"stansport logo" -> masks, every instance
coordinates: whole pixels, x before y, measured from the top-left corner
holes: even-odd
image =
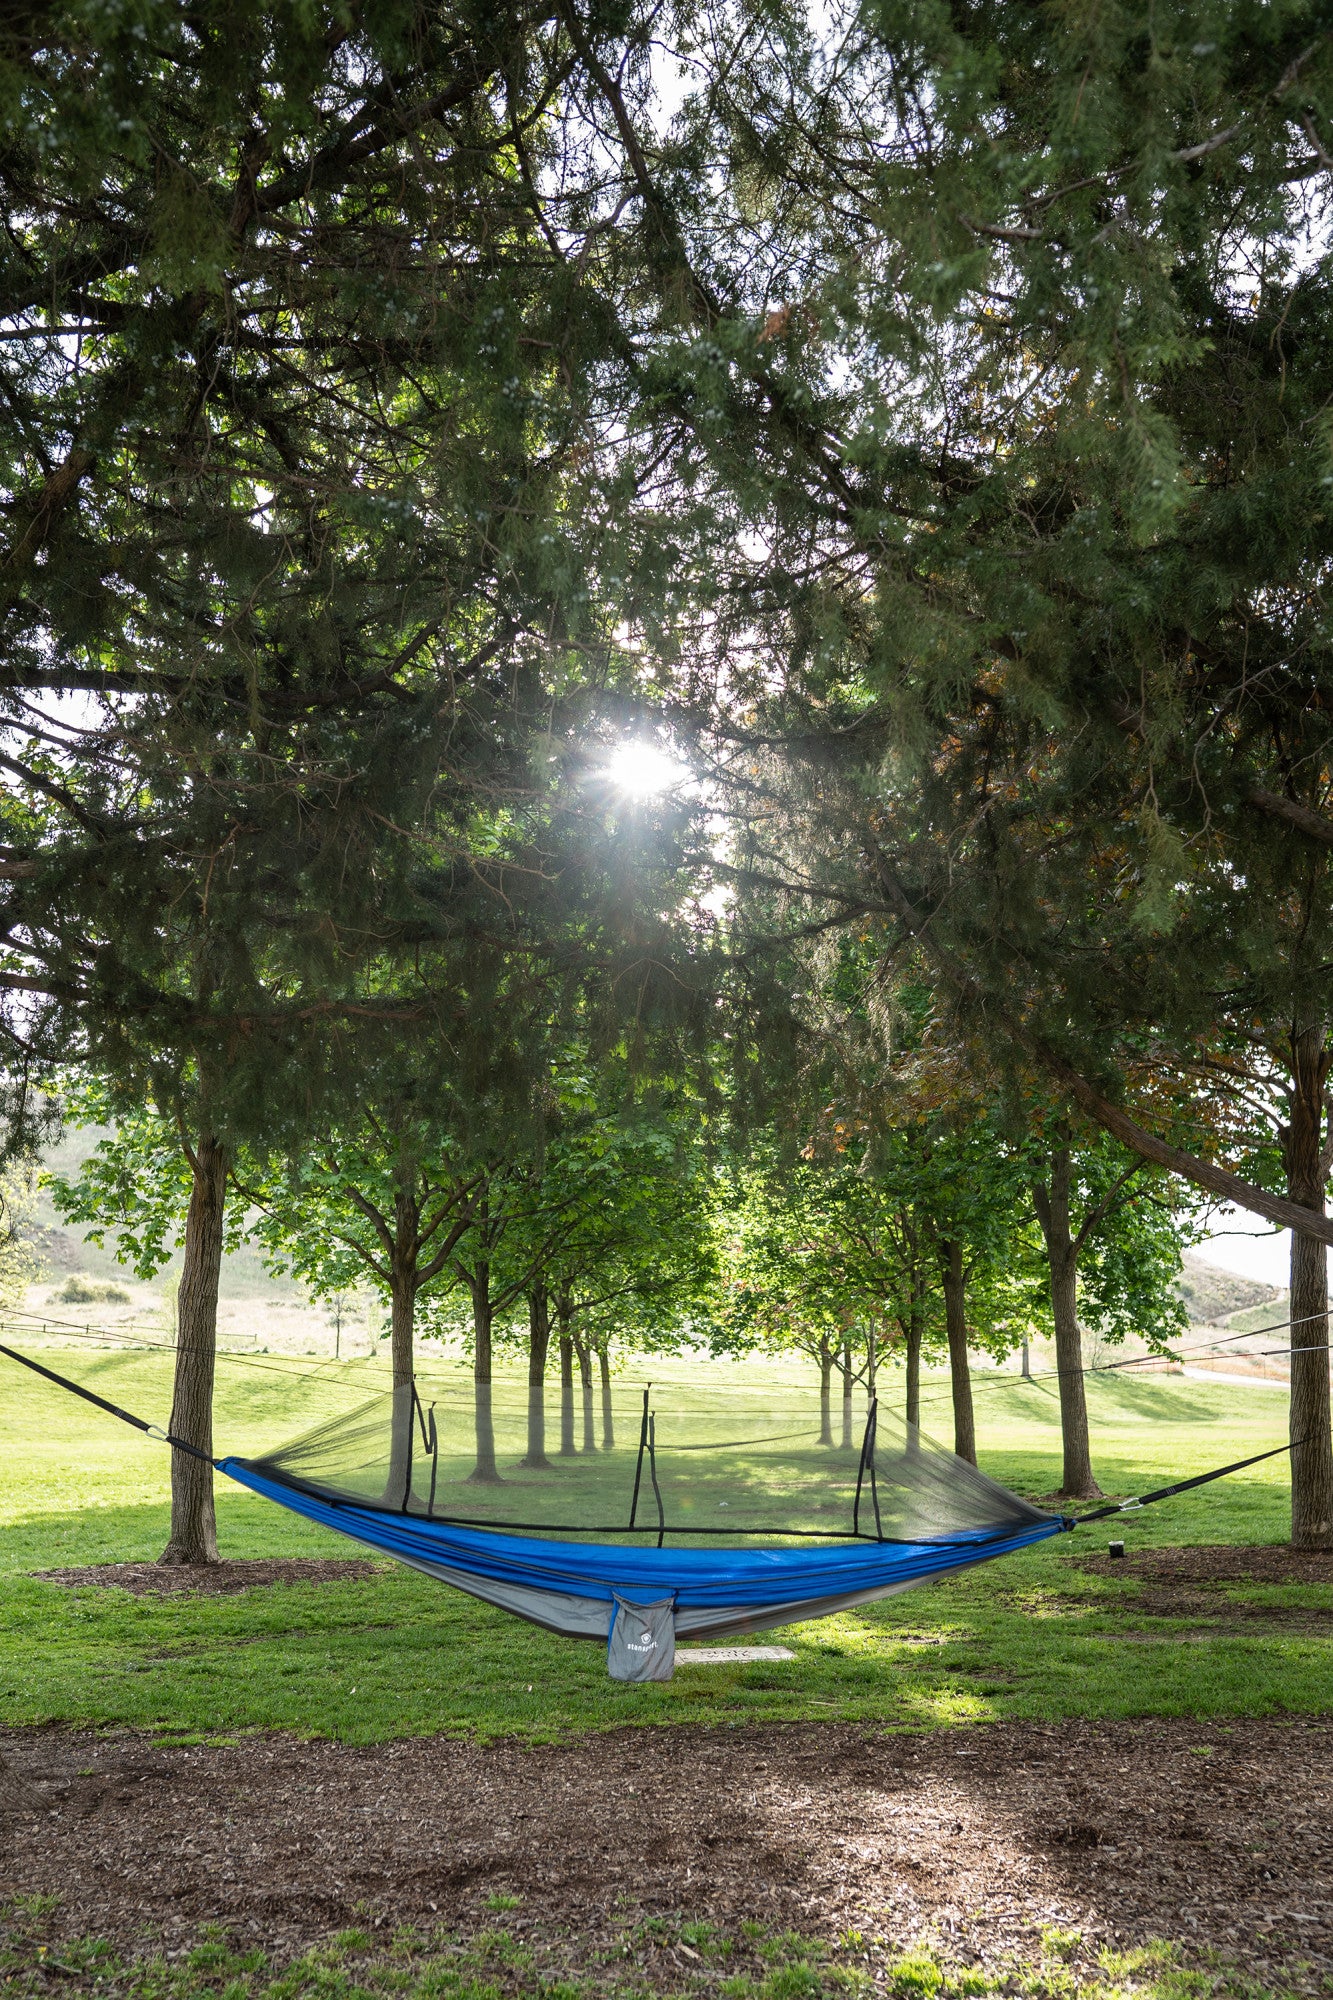
[[[650,1636],[639,1640],[627,1641],[628,1650],[649,1651],[654,1650],[655,1642]]]

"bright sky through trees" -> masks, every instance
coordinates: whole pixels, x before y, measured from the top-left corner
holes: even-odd
[[[651,741],[640,739],[627,739],[614,749],[601,773],[609,784],[629,798],[646,798],[668,790],[681,783],[689,776],[689,767],[672,754]]]

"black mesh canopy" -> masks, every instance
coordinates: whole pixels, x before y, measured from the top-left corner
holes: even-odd
[[[537,1393],[521,1380],[502,1379],[480,1389],[459,1369],[378,1396],[250,1464],[270,1478],[331,1500],[445,1521],[583,1539],[693,1541],[709,1538],[850,1538],[920,1543],[973,1531],[1010,1534],[1049,1516],[902,1423],[873,1399],[822,1404],[818,1384],[731,1385],[724,1379],[646,1383],[619,1377],[562,1401],[558,1385]]]

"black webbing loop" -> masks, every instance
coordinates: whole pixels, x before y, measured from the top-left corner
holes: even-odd
[[[875,1519],[876,1539],[882,1542],[883,1534],[877,1487],[877,1477],[875,1453],[877,1438],[877,1422],[878,1400],[876,1396],[872,1401],[868,1427],[866,1458],[870,1481],[870,1489]]]
[[[1071,1525],[1076,1526],[1133,1510],[1223,1477],[1254,1464],[1296,1449],[1307,1441],[1303,1438],[1203,1474],[1185,1479],[1135,1498],[1109,1504],[1086,1514],[1072,1518]]]
[[[644,1457],[648,1442],[650,1385],[643,1390],[643,1406],[640,1436],[628,1528],[633,1529],[635,1524]]]
[[[658,1528],[657,1545],[659,1549],[663,1546],[665,1529],[664,1509],[656,1472],[655,1451],[655,1416],[650,1414],[648,1418],[648,1432],[647,1447],[651,1482],[658,1513]]]
[[[207,1452],[136,1416],[121,1407],[6,1346],[0,1345],[0,1354],[5,1356],[130,1425],[143,1433],[216,1467],[220,1463]]]
[[[412,1385],[412,1394],[415,1416],[420,1425],[423,1449],[429,1454],[430,1444],[426,1415],[413,1376]]]
[[[853,1517],[853,1536],[860,1536],[859,1511],[864,1480],[867,1468],[871,1464],[877,1420],[877,1397],[872,1397],[869,1404],[861,1449],[854,1500]],[[881,1539],[878,1503],[876,1494],[875,1505],[877,1539]],[[872,1465],[872,1495],[875,1490]]]
[[[438,1453],[439,1445],[434,1403],[431,1404],[428,1416],[429,1431],[428,1446],[431,1457],[431,1472],[427,1511],[428,1518],[433,1518],[438,1470]]]

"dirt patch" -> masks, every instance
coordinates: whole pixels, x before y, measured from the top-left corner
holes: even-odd
[[[1257,1625],[1287,1632],[1327,1633],[1333,1626],[1333,1608],[1309,1603],[1255,1604],[1235,1594],[1237,1588],[1278,1584],[1333,1585],[1333,1552],[1299,1552],[1279,1546],[1254,1548],[1214,1547],[1147,1550],[1112,1559],[1105,1553],[1089,1558],[1063,1558],[1070,1567],[1114,1579],[1133,1588],[1123,1607],[1143,1616],[1204,1621],[1209,1632],[1253,1630]],[[1069,1598],[1068,1603],[1086,1608],[1087,1599]]]
[[[34,1578],[70,1587],[117,1587],[135,1594],[227,1594],[264,1586],[337,1583],[370,1578],[392,1565],[361,1559],[237,1559],[197,1565],[164,1565],[157,1563],[119,1563],[33,1572]]]
[[[1067,1564],[1094,1573],[1190,1587],[1266,1584],[1333,1584],[1333,1551],[1297,1551],[1285,1545],[1235,1546],[1233,1545],[1129,1550],[1124,1558],[1111,1558],[1104,1549],[1099,1554],[1062,1557]]]
[[[1046,1927],[1080,1934],[1073,1959],[1090,1966],[1097,1950],[1164,1938],[1219,1951],[1257,1979],[1312,1993],[1333,1967],[1333,1725],[1320,1721],[1254,1721],[1225,1726],[1163,1720],[1103,1725],[998,1726],[912,1737],[845,1725],[623,1730],[550,1747],[422,1739],[369,1748],[273,1738],[174,1749],[128,1733],[10,1732],[0,1742],[30,1801],[7,1812],[0,1894],[57,1892],[60,1935],[104,1935],[125,1949],[179,1948],[208,1921],[282,1959],[348,1925],[445,1924],[464,1934],[496,1924],[484,1900],[501,1892],[521,1899],[503,1919],[551,1972],[621,1962],[627,1925],[676,1912],[733,1930],[746,1917],[832,1939],[852,1927],[906,1944],[928,1931],[949,1955],[996,1965],[1016,1951],[1031,1961]]]

